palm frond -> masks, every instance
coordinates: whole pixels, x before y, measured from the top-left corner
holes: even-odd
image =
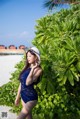
[[[50,9],[51,11],[53,7],[58,5],[57,2],[58,4],[58,0],[46,0],[44,4],[44,7]]]

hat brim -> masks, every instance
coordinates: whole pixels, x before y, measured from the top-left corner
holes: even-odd
[[[33,53],[37,56],[38,60],[39,65],[41,61],[40,58],[40,57],[37,53],[33,52]]]

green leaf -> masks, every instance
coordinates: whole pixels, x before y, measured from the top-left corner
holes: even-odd
[[[79,72],[80,72],[80,62],[78,62],[76,66]]]
[[[74,81],[72,73],[69,69],[66,74],[67,74],[67,77],[71,85],[74,86]]]

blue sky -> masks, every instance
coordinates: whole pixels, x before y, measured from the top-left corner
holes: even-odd
[[[35,30],[36,20],[46,15],[47,15],[48,11],[47,9],[43,7],[44,1],[45,0],[0,0],[0,45],[3,45],[8,46],[12,44],[18,47],[20,45],[24,45],[28,47],[32,46],[31,40],[32,41],[34,39],[35,35]],[[67,8],[70,6],[68,5],[63,5],[58,7],[53,10],[54,12],[58,11],[62,8]]]

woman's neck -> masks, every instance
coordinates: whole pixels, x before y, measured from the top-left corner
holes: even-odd
[[[31,69],[35,64],[36,63],[32,63],[30,66]]]

